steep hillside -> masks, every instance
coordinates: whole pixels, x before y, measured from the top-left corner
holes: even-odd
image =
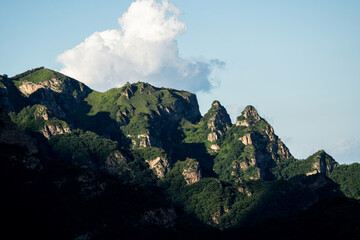
[[[272,169],[271,170],[276,178],[281,179],[288,179],[297,175],[307,175],[307,176],[320,173],[328,175],[339,165],[334,159],[323,150],[320,150],[304,160],[299,160],[291,159],[282,162]]]
[[[253,106],[247,106],[237,120],[236,124],[231,127],[222,138],[220,142],[220,149],[216,158],[215,159],[214,169],[221,179],[228,181],[238,181],[250,179],[259,179],[270,180],[274,178],[270,172],[270,169],[282,162],[293,158],[288,149],[285,145],[274,132],[273,128],[263,119],[258,114],[256,110]]]
[[[197,122],[201,117],[195,95],[188,92],[157,88],[145,83],[128,84],[121,88],[113,89],[103,93],[97,92],[90,89],[85,85],[73,79],[54,71],[43,68],[37,68],[11,78],[1,79],[2,87],[2,104],[11,114],[12,118],[22,129],[41,132],[46,138],[59,133],[69,132],[73,129],[91,130],[101,135],[126,142],[126,138],[133,147],[162,147],[170,140],[178,122],[183,118],[191,122]],[[24,119],[27,115],[33,123],[25,126]]]
[[[138,228],[145,232],[155,226],[155,233],[164,232],[166,237],[177,235],[179,230],[184,237],[194,231],[198,233],[204,232],[221,236],[219,230],[250,226],[276,218],[285,219],[312,206],[319,201],[343,197],[359,198],[359,187],[356,171],[358,165],[342,166],[323,150],[317,152],[305,160],[295,159],[269,123],[261,117],[253,106],[247,106],[233,125],[228,113],[219,101],[214,101],[206,114],[201,116],[195,94],[184,91],[155,87],[143,82],[128,83],[121,87],[102,92],[92,90],[82,83],[55,71],[40,67],[9,78],[5,75],[0,77],[0,151],[4,171],[12,174],[2,176],[2,190],[8,194],[8,203],[19,196],[25,200],[14,202],[11,209],[21,208],[16,214],[28,220],[33,212],[25,207],[35,204],[41,215],[36,223],[50,228],[57,233],[63,226],[68,232],[65,238],[103,239],[108,232],[112,238],[121,231],[134,233]],[[64,213],[58,213],[64,221],[70,221],[68,225],[53,226],[57,221],[44,224],[48,211],[56,212],[63,208]],[[50,192],[49,201],[59,199],[54,208],[48,205],[41,207],[40,195]],[[90,220],[86,220],[88,207],[92,208],[99,205],[98,211],[90,213]],[[17,174],[22,176],[19,190],[15,188]],[[72,220],[71,211],[80,214]],[[26,229],[24,220],[18,223]],[[84,225],[70,227],[82,221]],[[28,187],[27,182],[35,184]],[[115,209],[116,215],[110,209]]]

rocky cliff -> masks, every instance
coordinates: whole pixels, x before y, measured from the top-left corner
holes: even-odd
[[[340,165],[329,155],[323,150],[321,150],[309,157],[309,159],[312,163],[312,166],[313,170],[309,172],[306,173],[306,175],[311,175],[320,173],[329,175],[333,170],[336,167]]]
[[[237,121],[226,134],[215,163],[215,167],[219,175],[225,175],[233,179],[271,179],[270,169],[280,162],[293,158],[288,149],[285,145],[274,132],[273,128],[263,119],[259,115],[256,109],[252,106],[247,106],[242,113],[242,115],[237,118]],[[231,152],[232,159],[230,158],[228,152]]]
[[[188,186],[189,185],[196,183],[200,181],[202,177],[201,174],[201,169],[199,163],[195,159],[188,158],[186,161],[182,163],[182,174]]]
[[[161,179],[165,177],[166,173],[168,173],[170,170],[170,164],[168,160],[164,157],[159,156],[154,159],[150,160],[146,160],[146,161],[149,165],[149,168],[155,171],[155,174]]]
[[[214,101],[211,107],[208,112],[204,115],[204,120],[207,124],[208,129],[210,129],[210,133],[208,135],[208,141],[213,142],[217,140],[230,128],[231,124],[230,116],[228,114],[225,108],[221,105],[219,101]]]
[[[119,119],[125,119],[121,122],[128,122],[127,125],[122,126],[123,131],[128,133],[127,136],[131,139],[133,147],[158,147],[162,148],[167,146],[173,140],[175,132],[181,119],[185,119],[191,122],[195,122],[199,120],[201,116],[199,110],[197,100],[195,95],[187,92],[168,89],[159,89],[145,83],[127,84],[121,90],[126,98],[127,108],[118,114]]]

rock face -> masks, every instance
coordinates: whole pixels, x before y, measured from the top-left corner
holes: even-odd
[[[226,136],[224,145],[236,145],[233,141],[238,141],[242,143],[243,147],[239,147],[237,148],[239,152],[234,152],[234,156],[237,156],[237,159],[233,159],[228,169],[230,175],[237,179],[257,179],[270,180],[272,177],[269,171],[269,169],[273,167],[278,163],[292,158],[292,156],[285,145],[274,132],[273,128],[263,119],[259,115],[256,109],[252,106],[247,106],[237,120],[236,124],[225,134],[231,134]],[[229,160],[221,164],[221,160],[215,165],[229,164]],[[221,147],[219,152],[221,155]],[[225,169],[222,166],[221,169]]]
[[[70,133],[71,131],[69,125],[64,121],[57,119],[52,112],[51,113],[45,105],[36,104],[32,106],[28,106],[20,111],[20,113],[16,114],[12,111],[10,114],[12,121],[16,123],[22,130],[29,131],[40,132],[45,138],[50,139],[51,136],[59,134]]]
[[[196,95],[188,92],[169,89],[156,88],[146,83],[139,82],[134,84],[128,84],[121,89],[121,95],[126,98],[126,110],[120,111],[118,117],[124,131],[127,132],[127,137],[131,140],[133,148],[142,147],[157,147],[162,148],[172,142],[174,137],[173,135],[182,119],[185,119],[191,122],[196,122],[200,120],[201,116],[197,100]],[[144,105],[152,110],[143,111]],[[134,118],[137,120],[136,127],[133,127]],[[141,101],[145,104],[140,105]]]
[[[116,152],[111,153],[106,159],[104,166],[105,171],[113,175],[120,176],[124,174],[125,172],[130,171],[130,169],[127,163],[128,161],[124,155],[119,151],[114,151]]]
[[[11,122],[10,118],[7,113],[6,110],[0,107],[0,143],[4,143],[13,145],[17,145],[26,149],[30,155],[38,152],[38,149],[34,142],[29,139],[24,133],[18,130],[17,126],[13,123]]]
[[[163,157],[158,157],[152,160],[146,160],[147,163],[148,161],[149,167],[149,168],[154,170],[155,174],[161,179],[164,178],[166,173],[170,171],[170,165],[167,159]]]
[[[45,138],[50,139],[50,137],[59,134],[70,133],[71,131],[69,127],[67,126],[58,125],[47,123],[46,123],[43,130],[41,132],[44,136]]]
[[[256,123],[261,120],[261,119],[257,111],[253,106],[250,105],[246,107],[242,113],[242,114],[238,119],[236,123],[236,126],[244,126],[246,127],[254,125]]]
[[[210,132],[207,137],[208,141],[213,142],[217,141],[220,137],[222,135],[231,127],[231,120],[225,108],[221,105],[219,101],[214,101],[210,109],[206,115],[205,113],[204,120],[205,121],[206,121],[208,129],[210,129]],[[215,150],[216,148],[217,147],[212,148]]]
[[[30,103],[40,104],[45,106],[57,117],[61,119],[66,119],[67,115],[75,110],[74,104],[78,103],[84,99],[92,90],[82,83],[77,81],[76,80],[59,73],[51,70],[42,68],[23,77],[18,79],[16,78],[8,81],[7,86],[17,82],[16,87],[20,93],[21,93],[25,96],[24,101],[28,101]]]
[[[200,181],[202,177],[201,175],[201,171],[199,163],[196,160],[189,158],[183,163],[182,172],[182,174],[188,186],[192,184]]]
[[[158,145],[154,143],[155,141],[151,139],[148,132],[147,133],[135,135],[132,135],[128,134],[127,137],[130,138],[132,143],[133,147],[150,147]]]
[[[62,92],[64,86],[62,85],[62,81],[59,80],[55,78],[53,78],[36,84],[28,81],[23,81],[19,87],[19,89],[23,94],[28,96],[32,94],[38,90],[43,88],[44,89],[49,89],[55,92],[60,93]]]
[[[248,144],[252,145],[253,142],[252,141],[251,134],[249,134],[251,133],[247,134],[239,138],[240,141],[245,145],[250,145]]]
[[[238,139],[247,147],[250,147],[254,152],[254,156],[248,164],[243,164],[242,169],[246,169],[245,165],[250,166],[255,166],[260,169],[259,176],[262,179],[266,179],[270,176],[267,176],[267,170],[272,167],[278,162],[288,159],[292,157],[288,149],[282,141],[278,137],[274,132],[273,128],[264,120],[259,116],[256,110],[253,106],[247,106],[243,112],[241,117],[239,117],[236,125],[246,127],[252,129],[252,133],[248,133]]]
[[[321,150],[319,151],[310,157],[311,158],[312,158],[314,162],[313,165],[313,171],[307,173],[306,175],[311,175],[319,173],[323,174],[327,174],[327,175],[331,173],[335,167],[339,166],[339,164],[329,155],[323,150]]]

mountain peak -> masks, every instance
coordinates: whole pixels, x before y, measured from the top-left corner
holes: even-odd
[[[11,78],[15,81],[17,81],[21,82],[26,81],[34,83],[38,83],[46,81],[52,79],[56,79],[63,80],[67,78],[68,77],[56,71],[42,67],[38,67],[40,68],[35,68],[24,72],[13,77]]]
[[[69,93],[74,95],[74,97],[78,97],[80,93],[80,95],[87,95],[92,90],[82,83],[74,79],[56,71],[42,67],[39,67],[22,73],[15,76],[11,78],[13,84],[17,87],[20,92],[26,96],[30,96],[32,94],[36,92],[40,89],[50,90],[57,93]]]
[[[237,119],[236,125],[239,126],[250,126],[256,123],[261,120],[261,118],[258,113],[256,109],[252,105],[248,105],[243,111],[241,117],[240,115]]]
[[[220,107],[221,106],[222,107],[219,101],[218,100],[214,100],[212,104],[212,107]]]
[[[256,109],[252,105],[248,105],[244,110],[242,113],[245,118],[245,119],[250,120],[256,122],[260,120],[261,119]]]
[[[307,173],[307,175],[313,175],[311,174],[321,173],[330,174],[333,170],[333,169],[339,165],[332,157],[323,150],[319,150],[319,151],[315,153],[311,156],[309,158],[313,163],[313,169],[315,169],[311,172]]]
[[[204,115],[204,120],[207,121],[207,125],[211,132],[208,136],[208,140],[211,142],[215,141],[230,128],[231,124],[231,120],[225,108],[221,105],[219,101],[215,100],[212,104],[212,105],[208,112]]]

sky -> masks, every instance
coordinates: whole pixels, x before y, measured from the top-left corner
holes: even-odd
[[[292,1],[268,0],[247,1],[237,0],[209,1],[171,0],[167,1],[143,0],[105,0],[101,1],[87,0],[32,0],[5,0],[0,2],[0,73],[12,76],[30,69],[41,66],[60,71],[85,83],[95,90],[102,91],[130,82],[145,81],[159,87],[168,87],[196,92],[202,114],[209,109],[213,100],[219,100],[229,113],[234,124],[236,118],[247,105],[254,105],[261,116],[273,126],[276,133],[285,143],[296,158],[303,159],[322,148],[341,163],[360,162],[360,53],[360,0],[296,0]]]

